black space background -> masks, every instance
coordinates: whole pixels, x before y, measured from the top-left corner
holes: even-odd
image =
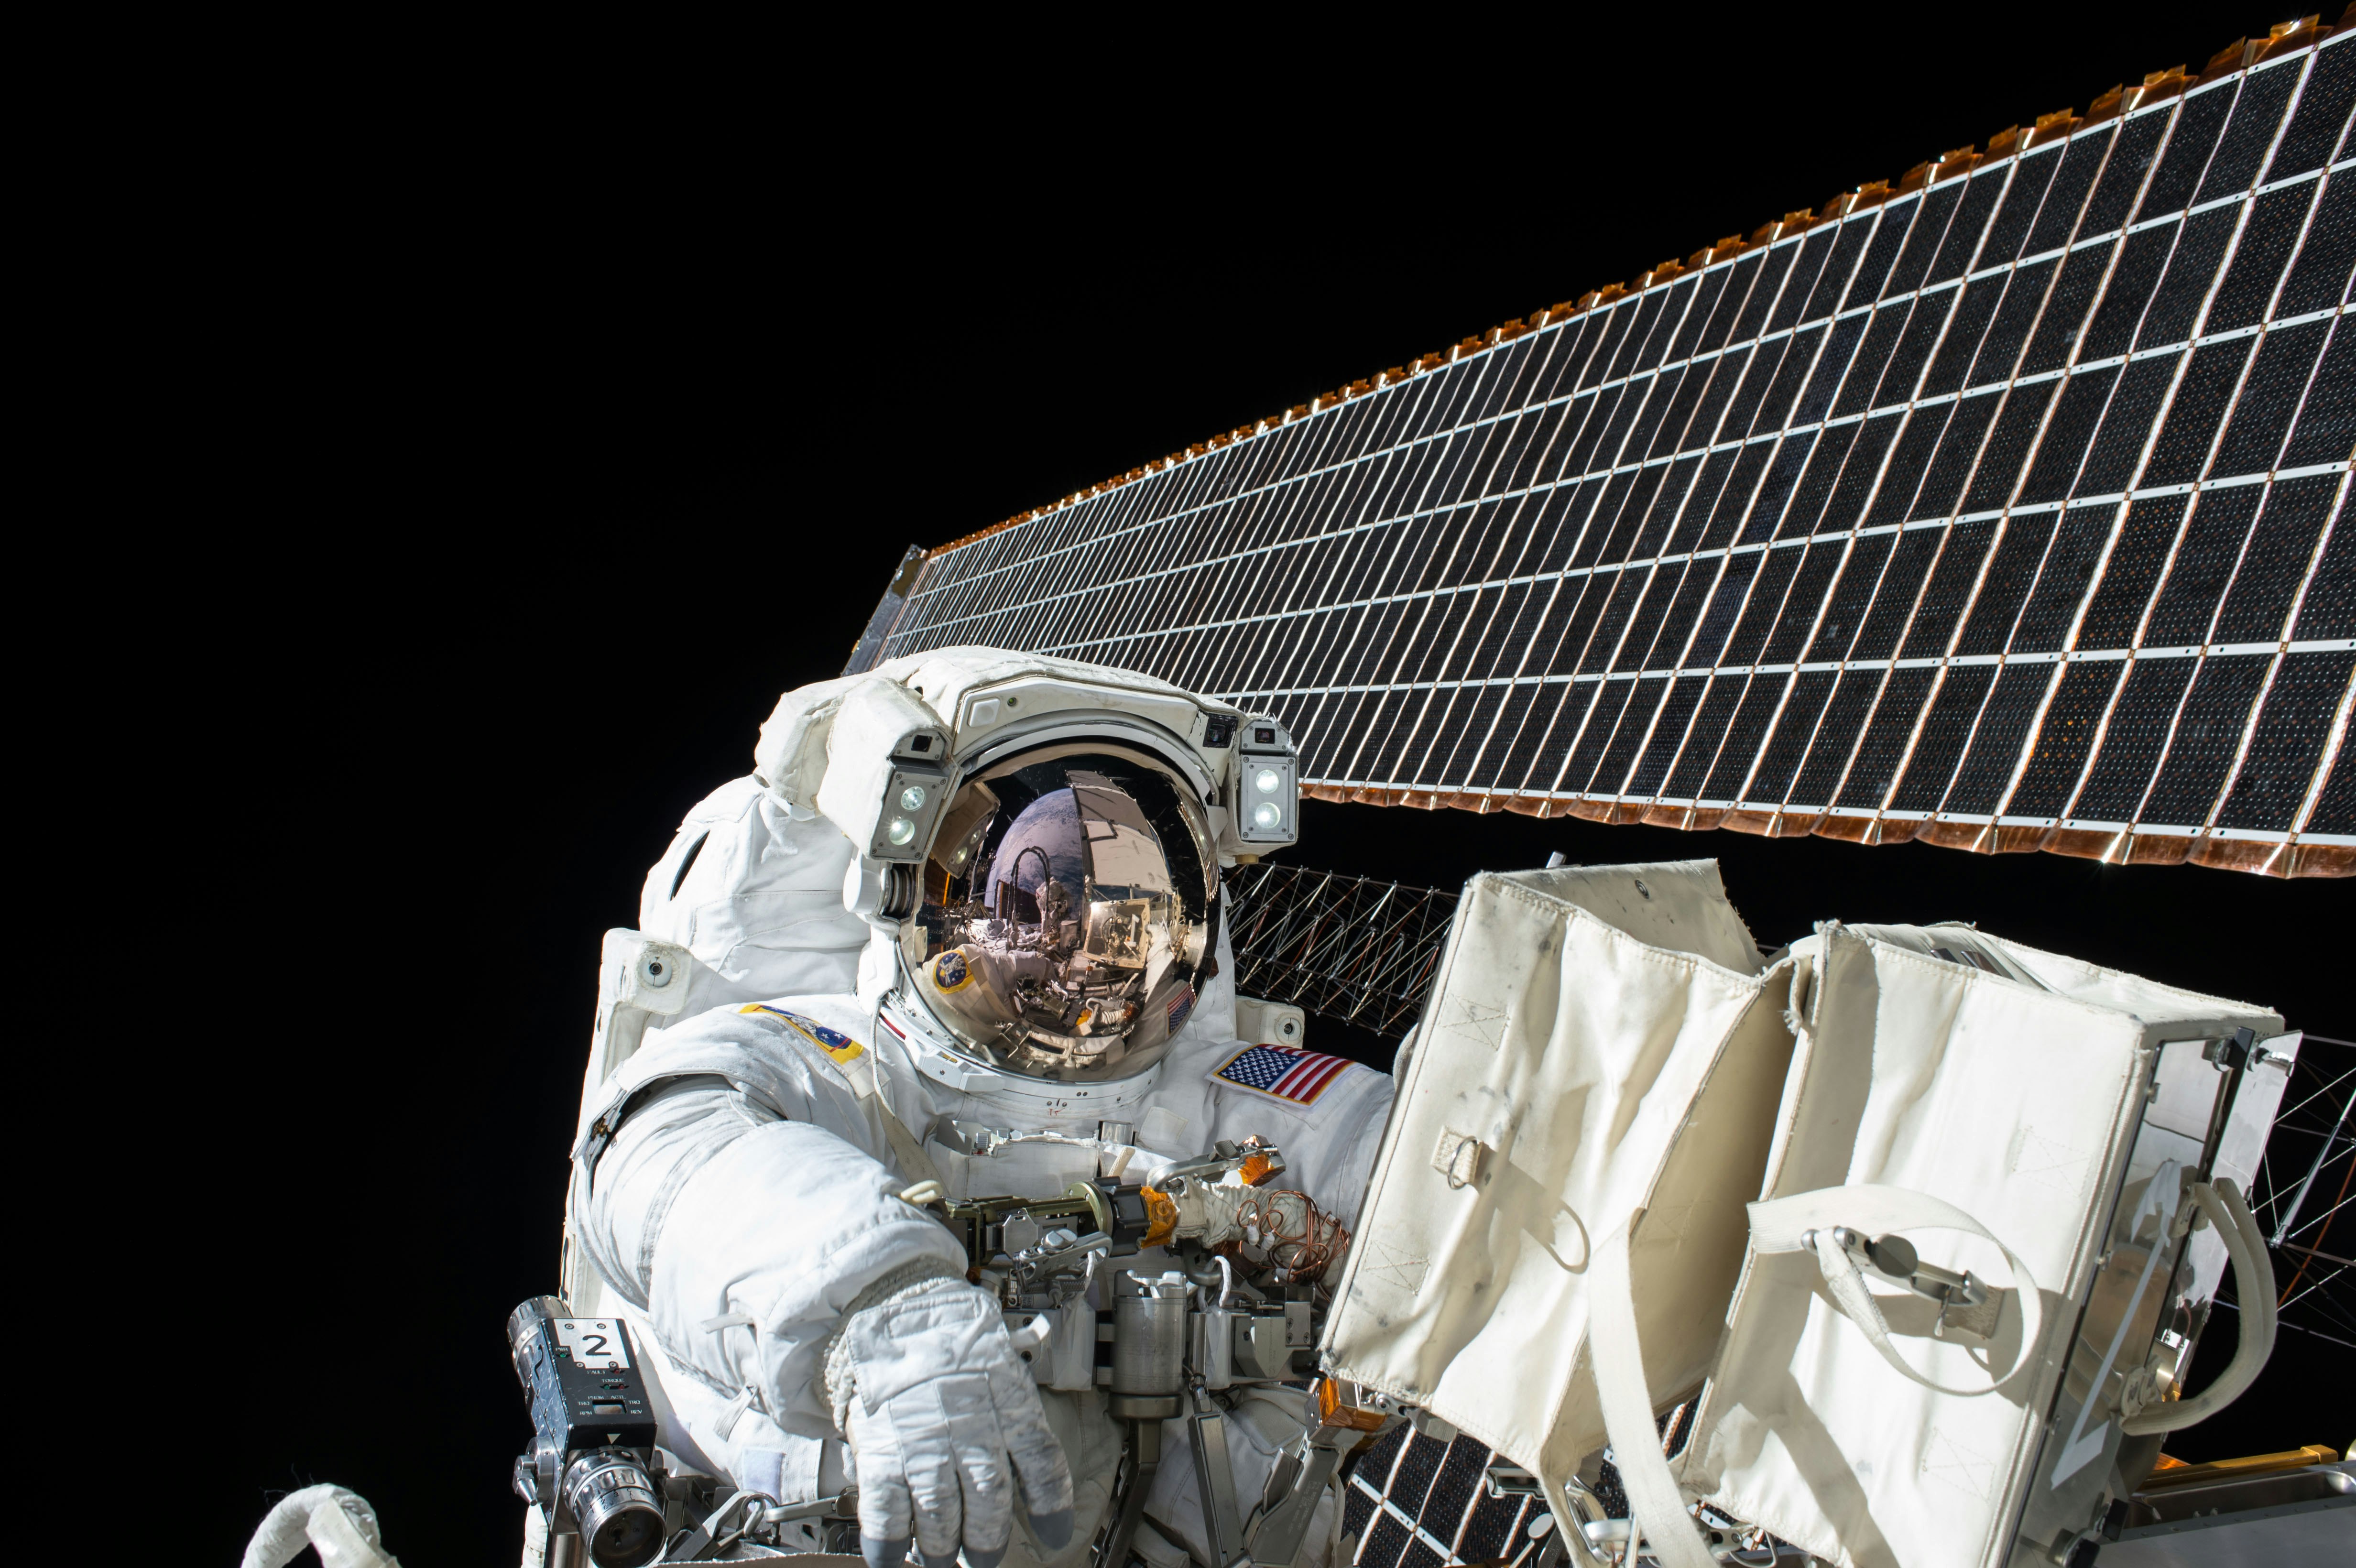
[[[116,1172],[135,1196],[97,1221],[96,1297],[169,1312],[203,1368],[118,1388],[108,1440],[170,1465],[173,1513],[207,1561],[228,1561],[277,1491],[320,1478],[361,1490],[410,1565],[513,1563],[520,1526],[508,1467],[529,1430],[500,1331],[515,1301],[553,1286],[563,1177],[603,928],[634,923],[638,881],[689,805],[747,766],[755,729],[782,689],[837,673],[902,548],[938,543],[1237,424],[2052,110],[2216,48],[2277,15],[2056,7],[1901,25],[1881,6],[1717,21],[1685,12],[1333,19],[1293,36],[1243,13],[1190,13],[1154,33],[961,31],[651,43],[607,35],[594,68],[541,43],[398,39],[404,61],[359,85],[340,55],[284,74],[254,67],[126,157],[108,204],[118,298],[66,325],[91,331],[55,411],[110,437],[67,517],[145,518],[70,541],[142,573],[134,603],[101,595],[54,645],[94,687],[114,781],[96,834],[131,854],[79,941],[125,999],[169,978],[127,1021],[134,1057],[79,1068],[110,1084],[134,1060],[162,1136]],[[2184,986],[2265,1001],[2318,1033],[2356,1037],[2346,990],[2346,887],[2171,869],[1310,805],[1301,860],[1447,886],[1483,868],[1711,855],[1763,945],[1820,920],[1955,919]],[[2192,1458],[2349,1440],[2346,1355],[2286,1333],[2266,1385],[2174,1447]],[[151,641],[134,670],[99,653],[126,624]],[[21,1200],[47,1213],[46,1178],[22,1171]]]

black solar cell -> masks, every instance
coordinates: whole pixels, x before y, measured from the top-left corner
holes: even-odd
[[[1988,229],[1977,265],[1983,269],[2017,260],[2021,255],[2043,199],[2065,157],[2076,157],[2091,169],[2100,152],[2099,141],[2088,139],[2047,146],[2019,159],[2010,185]],[[2062,232],[2065,240],[2069,222],[2063,221]]]
[[[2137,334],[2136,348],[2147,349],[2184,342],[2196,331],[2204,304],[2216,283],[2218,269],[2243,216],[2240,206],[2229,206],[2195,213],[2182,223],[2176,245]]]
[[[1825,705],[1809,740],[1806,758],[1788,790],[1787,799],[1792,805],[1815,807],[1831,804],[1882,683],[1883,672],[1870,668],[1843,671],[1829,698],[1818,699]]]
[[[1924,398],[1952,394],[1964,388],[1990,322],[2012,276],[2008,272],[1983,276],[1966,284],[1947,319],[1945,333],[1915,393]],[[1972,384],[1983,383],[1991,378],[1984,371]],[[2009,375],[2009,364],[1995,379]]]
[[[2081,219],[2080,234],[2089,237],[2119,229],[2134,209],[2173,116],[2164,110],[2132,115],[2121,127]]]
[[[2269,179],[2281,180],[2324,165],[2345,133],[2350,118],[2351,98],[2356,98],[2356,49],[2350,48],[2343,38],[2338,47],[2319,48],[2314,53],[2310,72],[2267,172]]]
[[[2136,360],[2126,367],[2097,430],[2073,493],[2080,496],[2120,495],[2136,477],[2156,418],[2176,379],[2181,355]]]
[[[2057,511],[2017,514],[2005,522],[2002,534],[1988,560],[1984,580],[1968,613],[1954,652],[1965,656],[2004,653],[2010,644],[2014,626],[2035,582],[2060,516]]]
[[[1815,733],[1816,724],[1830,696],[1837,677],[1830,671],[1806,671],[1796,674],[1785,690],[1783,706],[1762,751],[1754,775],[1743,793],[1747,800],[1768,805],[1783,805]]]
[[[2327,651],[2287,654],[2275,671],[2231,790],[2218,816],[2218,825],[2227,828],[2282,832],[2292,828],[2309,792],[2322,752],[2349,690],[2351,671],[2356,671],[2356,651]]]
[[[2029,333],[2042,314],[2059,261],[2051,259],[2024,264],[2014,272],[1995,317],[1981,344],[1969,378],[1974,384],[1999,381],[2013,376]]]
[[[2205,171],[2231,109],[2237,83],[2230,80],[2188,92],[2138,210],[2138,221],[2182,209],[2190,201]]]
[[[2014,633],[2010,649],[2016,652],[2050,652],[2062,648],[2115,524],[2118,513],[2114,506],[2074,507],[2064,513]]]
[[[1850,308],[1869,303],[1888,293],[1893,265],[1901,254],[1921,205],[1920,197],[1909,197],[1893,200],[1875,210],[1873,235],[1845,298]]]
[[[1401,1560],[1412,1540],[1410,1530],[1395,1516],[1385,1510],[1375,1515],[1356,1561],[1359,1568],[1402,1568]]]
[[[2000,164],[1982,169],[1967,178],[1965,194],[1951,220],[1936,257],[1924,278],[1924,286],[1934,285],[1964,275],[1976,265],[1987,265],[1978,259],[1989,219],[2008,181],[2010,167]]]
[[[1588,787],[1597,794],[1619,795],[1628,791],[1628,777],[1650,734],[1670,683],[1658,677],[1613,682],[1633,688]]]
[[[1709,682],[1686,741],[1675,761],[1662,793],[1667,798],[1687,800],[1697,798],[1716,762],[1724,737],[1744,695],[1747,683],[1741,677],[1716,677]]]
[[[1782,675],[1752,677],[1729,724],[1715,763],[1701,793],[1706,799],[1733,802],[1747,781],[1776,711],[1788,687],[1789,677]]]
[[[1880,808],[1902,766],[1906,769],[1905,784],[1918,786],[1927,804],[1909,806],[1902,797],[1894,802],[1895,809],[1927,810],[1934,808],[1961,748],[1979,699],[1972,694],[1967,709],[1958,708],[1961,723],[1944,748],[1931,737],[1908,752],[1924,718],[1923,705],[1942,672],[1925,666],[1891,669],[1880,691],[1835,804],[1856,809]],[[1967,666],[1947,669],[1948,685],[1984,690],[1979,673],[1989,667]]]
[[[2021,755],[2022,745],[2049,691],[2057,668],[2049,663],[2003,666],[1980,711],[1972,737],[1941,807],[1950,813],[1983,816],[1996,812],[2002,804]]]
[[[2263,339],[2237,400],[2211,468],[2217,475],[2235,475],[2264,472],[2276,467],[2283,440],[2305,396],[2330,324],[2312,322],[2269,333]]]
[[[2007,400],[2001,388],[1967,394],[1954,405],[1939,446],[1914,496],[1909,520],[1931,520],[1955,516],[1965,487],[1978,464],[1987,432]]]
[[[2356,757],[2343,745],[2335,764],[2325,774],[2314,805],[2304,826],[2310,841],[2319,834],[2346,836],[2356,832]]]
[[[2051,503],[2066,498],[2071,494],[2097,426],[2119,377],[2116,369],[2104,369],[2072,377],[2062,387],[2014,504],[2023,506]]]
[[[2066,145],[2060,167],[2043,196],[2033,230],[2021,248],[2020,255],[2035,256],[2068,244],[2074,233],[2080,231],[2080,218],[2098,173],[2107,161],[2117,128],[2107,128],[2072,139]],[[2083,231],[2089,235],[2104,231],[2100,227]]]
[[[2152,302],[2154,291],[2174,251],[2181,228],[2180,220],[2169,219],[2128,235],[2079,350],[2081,362],[2099,361],[2127,352]]]
[[[1707,677],[1686,677],[1672,680],[1653,722],[1651,736],[1627,784],[1627,793],[1637,798],[1649,798],[1665,793],[1667,775],[1679,752],[1708,683]]]
[[[1960,510],[1966,514],[2003,507],[2011,501],[2043,424],[2045,413],[2061,382],[2049,380],[2017,385],[2011,389],[1982,450]]]
[[[2275,662],[2266,656],[2230,656],[2205,658],[2188,693],[2142,819],[2159,823],[2202,824],[2222,786],[2226,783],[2242,743],[2251,709]]]
[[[2069,813],[2075,819],[2112,824],[2135,820],[2167,744],[2188,684],[2197,669],[2194,659],[2135,659],[2108,719],[2094,762]]]
[[[2215,152],[2211,160],[2194,202],[2222,198],[2247,190],[2256,178],[2276,139],[2292,95],[2300,82],[2308,59],[2296,57],[2251,71],[2243,82]]]
[[[2307,392],[2279,464],[2286,468],[2348,461],[2351,451],[2356,451],[2356,331],[2350,330],[2345,314],[2331,324],[2331,337]]]

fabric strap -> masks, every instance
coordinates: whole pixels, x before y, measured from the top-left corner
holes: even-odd
[[[2232,1180],[2221,1177],[2214,1184],[2195,1184],[2191,1197],[2218,1230],[2233,1268],[2237,1301],[2246,1304],[2241,1314],[2240,1337],[2233,1360],[2205,1391],[2190,1399],[2158,1403],[2121,1421],[2122,1431],[2131,1436],[2169,1432],[2196,1424],[2225,1407],[2248,1388],[2270,1359],[2277,1324],[2276,1286],[2265,1238]]]
[[[1749,1205],[1752,1251],[1762,1253],[1809,1250],[1801,1238],[1815,1232],[1813,1249],[1836,1305],[1897,1371],[1934,1392],[1967,1397],[1991,1392],[2034,1365],[2042,1322],[2041,1298],[2022,1262],[1967,1213],[1929,1195],[1874,1183],[1827,1189]],[[1912,1229],[1949,1229],[1980,1236],[1997,1245],[2006,1260],[2022,1315],[2022,1352],[2014,1371],[1982,1387],[1955,1389],[1931,1381],[1903,1360],[1890,1342],[1886,1320],[1852,1261],[1826,1234],[1836,1224],[1877,1233]],[[1642,1360],[1630,1262],[1631,1237],[1644,1218],[1642,1210],[1598,1244],[1590,1275],[1590,1339],[1599,1402],[1634,1520],[1663,1568],[1716,1568],[1716,1561],[1688,1513],[1677,1481],[1662,1452]]]
[[[1762,1253],[1812,1250],[1834,1303],[1894,1370],[1922,1387],[1949,1395],[1970,1397],[1992,1392],[2034,1368],[2042,1326],[2042,1296],[2022,1261],[1970,1215],[1941,1200],[1905,1189],[1878,1184],[1858,1184],[1827,1189],[1749,1205],[1752,1251]],[[1885,1317],[1852,1258],[1828,1234],[1837,1225],[1874,1234],[1924,1229],[1955,1230],[1976,1235],[1995,1244],[2005,1258],[2022,1319],[2021,1351],[2011,1372],[1976,1386],[1955,1387],[1931,1381],[1903,1358],[1891,1341]],[[1815,1232],[1813,1247],[1802,1239]]]
[[[1590,1342],[1599,1401],[1617,1467],[1637,1525],[1663,1568],[1719,1568],[1687,1513],[1678,1485],[1662,1451],[1644,1370],[1631,1283],[1630,1232],[1643,1217],[1640,1210],[1627,1226],[1617,1229],[1598,1245],[1589,1275]],[[1576,1528],[1576,1517],[1558,1520],[1558,1528]]]

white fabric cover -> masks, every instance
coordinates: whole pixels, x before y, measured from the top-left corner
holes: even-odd
[[[851,991],[871,928],[843,907],[842,886],[853,847],[835,825],[824,817],[798,816],[755,775],[725,783],[689,812],[666,852],[650,869],[641,897],[637,927],[646,936],[684,946],[713,972],[719,983],[701,997],[705,1007],[800,994]]]
[[[319,1484],[296,1490],[280,1500],[258,1527],[244,1553],[241,1568],[284,1568],[307,1546],[316,1550],[323,1568],[401,1568],[396,1559],[382,1550],[380,1528],[373,1510],[366,1499],[340,1486]]]
[[[1685,1490],[1846,1568],[2003,1563],[2084,1298],[2119,1205],[2139,1201],[2131,1174],[2172,1214],[2177,1167],[2130,1172],[2156,1053],[2165,1039],[2280,1025],[2258,1008],[2184,993],[1956,928],[1826,926],[1793,948],[1788,961],[1797,1042],[1748,1258],[1728,1317],[1725,1342],[1679,1467]],[[2040,1313],[2006,1300],[1991,1341],[1932,1336],[1935,1307],[1912,1294],[1874,1294],[1896,1354],[1922,1377],[1964,1393],[1939,1392],[1892,1366],[1867,1332],[1837,1309],[1837,1269],[1786,1233],[1818,1209],[1865,1232],[1902,1230],[1925,1260],[2008,1287],[2017,1279],[2006,1251],[2043,1291]],[[1643,1215],[1633,1234],[1640,1258],[1655,1216]],[[2104,1462],[2085,1471],[2096,1492],[2117,1439],[2103,1448]],[[1649,1365],[1653,1325],[1638,1295]]]
[[[1564,1476],[1606,1440],[1587,1343],[1587,1275],[1595,1243],[1641,1205],[1657,1217],[1634,1264],[1637,1301],[1645,1317],[1644,1371],[1655,1389],[1690,1390],[1705,1373],[1743,1250],[1744,1209],[1763,1168],[1792,1042],[1782,1018],[1783,974],[1762,979],[1756,947],[1726,898],[1713,860],[1478,876],[1468,886],[1400,1087],[1401,1105],[1386,1141],[1326,1341],[1336,1372],[1426,1408],[1541,1476]]]

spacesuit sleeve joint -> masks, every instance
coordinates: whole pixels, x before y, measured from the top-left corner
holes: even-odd
[[[693,1072],[653,1079],[630,1090],[618,1090],[605,1109],[598,1115],[574,1151],[573,1158],[580,1170],[584,1197],[593,1192],[595,1166],[630,1115],[643,1104],[665,1089],[697,1080],[707,1080],[715,1084],[738,1087],[723,1077],[713,1073]]]

